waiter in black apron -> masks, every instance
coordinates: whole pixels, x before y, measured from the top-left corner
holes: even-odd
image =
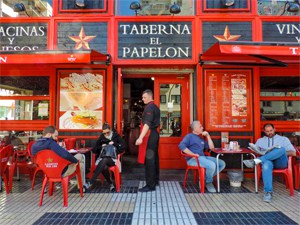
[[[153,92],[148,89],[143,92],[142,97],[143,101],[146,105],[144,109],[142,117],[141,132],[137,140],[136,141],[136,145],[139,145],[139,149],[138,162],[145,165],[145,171],[146,185],[138,190],[141,192],[155,191],[155,186],[159,184],[159,158],[158,154],[159,136],[158,128],[160,127],[160,109],[154,104],[153,97]]]

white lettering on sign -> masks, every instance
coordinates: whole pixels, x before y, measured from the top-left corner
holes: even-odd
[[[173,25],[153,24],[148,25],[146,24],[141,24],[139,25],[133,25],[132,27],[129,25],[120,25],[123,31],[121,32],[125,35],[131,34],[140,35],[152,35],[157,34],[161,35],[162,34],[166,35],[181,34],[191,34],[191,33],[187,24],[182,25],[182,24]]]
[[[276,24],[276,26],[278,30],[280,35],[299,35],[300,33],[300,24],[297,25],[293,24]],[[295,36],[295,40],[296,39],[299,44],[300,42],[300,40],[298,36]]]
[[[58,163],[45,163],[45,167],[48,168],[56,168],[58,165]]]
[[[0,55],[0,63],[3,63],[1,62],[6,63],[7,61],[7,57],[5,56],[6,57],[1,57]]]
[[[290,47],[289,49],[291,50],[293,55],[300,55],[300,52],[298,47]]]
[[[5,29],[5,27],[1,26],[0,27],[0,37],[4,37],[8,36],[9,37],[18,37],[31,36],[29,37],[38,36],[45,36],[45,33],[46,27],[42,26],[37,26],[39,27],[33,26],[24,26],[26,27],[20,26],[10,26]]]
[[[142,58],[148,57],[149,58],[162,58],[169,57],[167,58],[184,57],[188,57],[189,51],[189,46],[184,49],[179,47],[175,48],[176,47],[171,47],[167,48],[164,50],[160,47],[141,47],[139,48],[135,47],[131,48],[127,47],[123,47],[123,53],[122,57],[125,58],[131,58],[135,57]]]

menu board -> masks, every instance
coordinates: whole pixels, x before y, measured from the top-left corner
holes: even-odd
[[[251,104],[252,100],[251,87],[251,70],[205,70],[205,126],[207,130],[216,131],[248,131],[252,130],[252,108]]]
[[[72,72],[64,72],[60,74],[59,81],[59,129],[72,129],[79,130],[102,129],[103,117],[103,94],[104,72],[100,71],[94,71],[92,72],[84,72],[80,73]]]

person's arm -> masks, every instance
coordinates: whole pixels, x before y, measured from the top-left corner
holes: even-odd
[[[187,148],[183,149],[185,150],[181,150],[185,153],[188,154],[199,157],[199,154],[196,154],[192,152],[192,151]]]
[[[70,153],[66,150],[60,146],[54,141],[52,141],[50,145],[50,149],[54,151],[56,154],[65,159],[73,163],[78,163],[78,160]]]
[[[296,156],[296,150],[290,141],[286,136],[283,140],[283,146],[286,150],[286,154],[289,156]]]
[[[206,131],[205,130],[202,134],[203,136],[207,138],[207,142],[208,142],[209,149],[213,150],[215,148],[214,145],[214,144],[208,132]]]
[[[126,143],[125,142],[118,133],[116,137],[115,137],[113,141],[113,145],[115,146],[117,150],[117,154],[119,154],[125,151],[126,147]]]
[[[137,140],[136,141],[136,145],[138,145],[142,144],[144,136],[146,135],[149,130],[149,126],[148,124],[144,124],[143,127],[142,131],[139,136]]]
[[[186,135],[183,139],[178,146],[180,150],[187,154],[188,154],[199,157],[199,154],[196,154],[191,151],[188,147],[190,146],[190,136],[188,135]]]
[[[102,135],[100,135],[100,136],[96,142],[96,143],[92,149],[92,152],[96,154],[100,154],[100,151],[102,147],[102,143],[103,144],[101,140]]]

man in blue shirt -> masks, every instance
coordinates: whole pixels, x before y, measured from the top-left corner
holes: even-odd
[[[212,139],[207,131],[203,131],[203,127],[199,121],[193,121],[191,125],[192,132],[186,135],[183,139],[179,145],[180,150],[185,153],[197,156],[201,166],[206,169],[206,179],[205,177],[206,185],[206,189],[210,192],[214,193],[216,190],[213,184],[213,178],[216,174],[217,176],[216,158],[209,156],[205,156],[204,149],[214,149],[214,145]],[[196,158],[187,158],[187,164],[191,166],[197,166]],[[219,170],[220,172],[224,169],[226,164],[223,160],[219,159]],[[199,136],[200,134],[204,137],[207,137],[207,142]]]
[[[256,143],[257,150],[255,152],[261,155],[263,155],[258,158],[249,160],[244,160],[244,163],[247,167],[252,168],[256,165],[261,164],[262,168],[262,177],[264,185],[264,195],[263,200],[266,202],[271,202],[273,189],[272,186],[272,180],[273,176],[272,174],[273,168],[278,169],[287,168],[288,164],[288,156],[296,156],[296,151],[294,147],[288,138],[275,134],[275,130],[274,125],[270,123],[266,123],[264,126],[264,131],[266,136],[258,139]],[[271,149],[269,148],[274,147],[272,151],[265,153],[261,150]]]

